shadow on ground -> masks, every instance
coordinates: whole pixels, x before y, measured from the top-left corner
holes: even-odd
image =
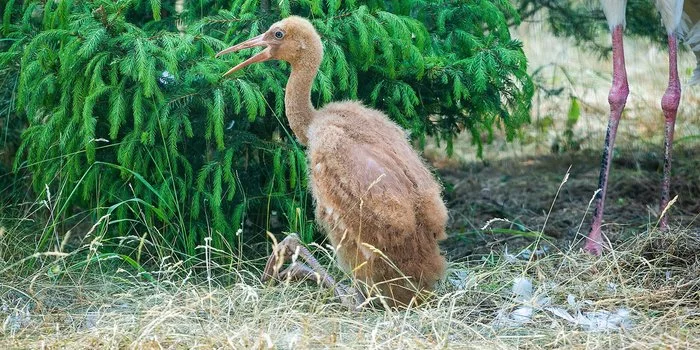
[[[577,248],[580,241],[588,231],[592,214],[591,199],[597,187],[601,153],[597,150],[584,150],[557,155],[545,155],[444,167],[439,172],[445,184],[445,196],[450,211],[449,236],[443,247],[451,260],[478,257],[495,249],[509,247],[513,251],[531,244],[536,239],[525,237],[517,232],[544,232],[548,241],[559,249]],[[604,232],[612,242],[620,241],[655,227],[659,213],[660,191],[663,161],[660,152],[616,149],[609,181],[604,220]],[[679,198],[671,210],[671,225],[700,232],[700,160],[697,156],[700,146],[692,147],[680,147],[674,151],[672,195]],[[489,223],[490,230],[481,230],[489,221],[496,218],[508,220]],[[563,183],[570,166],[568,179]]]

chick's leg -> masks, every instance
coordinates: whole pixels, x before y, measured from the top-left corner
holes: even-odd
[[[266,264],[262,278],[263,282],[273,279],[283,280],[287,279],[302,280],[313,280],[318,284],[334,291],[334,295],[340,299],[343,304],[352,309],[359,309],[364,302],[364,297],[359,291],[352,287],[337,283],[334,278],[330,275],[303,245],[295,234],[291,234],[276,245]],[[280,272],[285,261],[291,259],[291,264],[286,268]],[[300,256],[303,262],[296,261]]]

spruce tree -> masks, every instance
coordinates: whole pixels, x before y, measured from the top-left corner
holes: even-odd
[[[254,65],[241,74],[222,79],[221,74],[246,57],[246,53],[216,60],[214,52],[263,32],[271,23],[291,14],[309,17],[323,38],[325,56],[313,88],[314,104],[319,107],[332,100],[357,99],[386,112],[423,146],[429,136],[445,144],[449,154],[455,135],[467,131],[480,155],[483,137],[500,127],[510,139],[528,119],[533,88],[520,42],[510,37],[508,24],[519,20],[511,3],[498,0],[440,1],[240,0],[183,1],[183,10],[159,0],[30,1],[10,0],[4,2],[0,64],[17,77],[14,118],[25,118],[28,125],[15,159],[15,170],[31,173],[34,191],[44,197],[46,189],[61,194],[55,215],[68,215],[75,207],[93,209],[93,220],[99,220],[105,239],[134,235],[149,243],[149,253],[195,255],[207,236],[218,251],[230,251],[244,235],[246,240],[275,229],[270,213],[277,212],[284,230],[298,232],[305,241],[312,240],[314,231],[304,150],[295,142],[284,117],[284,89],[289,69],[283,62]],[[51,239],[43,237],[37,249],[45,249]]]

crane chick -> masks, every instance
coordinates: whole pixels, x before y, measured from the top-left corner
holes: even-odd
[[[444,273],[446,263],[436,243],[445,238],[447,211],[441,196],[441,188],[417,153],[410,146],[405,131],[380,112],[354,101],[334,102],[317,111],[311,101],[311,89],[323,57],[323,47],[320,37],[310,22],[301,17],[291,16],[272,25],[265,33],[222,51],[217,56],[247,48],[263,46],[263,50],[224,73],[230,74],[250,64],[273,59],[284,60],[292,66],[285,92],[285,112],[291,128],[299,142],[306,146],[310,172],[310,185],[315,204],[315,215],[336,251],[339,266],[366,286],[364,295],[380,295],[389,305],[402,307],[421,302]],[[316,278],[330,286],[335,283],[295,237],[291,236],[282,242],[288,258],[294,250],[310,265],[293,265],[281,274],[296,278]],[[269,271],[273,266],[278,269],[282,261],[273,253],[266,268],[266,275],[276,274]],[[336,294],[343,294],[346,289],[336,289]],[[360,303],[362,297],[352,299]]]

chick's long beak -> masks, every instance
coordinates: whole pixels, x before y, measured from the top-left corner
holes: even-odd
[[[230,47],[216,54],[217,58],[225,54],[238,51],[244,49],[260,46],[267,46],[267,44],[263,38],[264,34],[262,34],[246,41]],[[255,55],[240,63],[228,71],[223,75],[224,77],[244,67],[253,63],[262,62],[268,60],[272,58],[269,47],[267,47],[262,51]]]

